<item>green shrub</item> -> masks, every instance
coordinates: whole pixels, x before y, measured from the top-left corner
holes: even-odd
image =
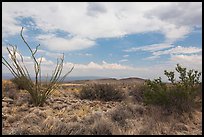
[[[192,69],[187,72],[186,69],[177,64],[176,70],[179,74],[179,81],[176,81],[174,72],[169,72],[165,70],[164,73],[168,78],[168,79],[171,83],[172,84],[168,84],[161,82],[161,77],[158,79],[153,80],[155,81],[148,80],[145,82],[144,91],[144,102],[147,104],[151,104],[164,106],[166,108],[175,108],[180,111],[182,112],[184,111],[188,111],[192,109],[195,103],[195,99],[196,97],[202,89],[200,88],[201,86],[201,82],[199,81],[200,75],[201,77],[201,72],[196,71]]]
[[[161,77],[158,77],[160,78],[154,80],[154,81],[147,80],[145,84],[144,93],[144,99],[145,103],[150,104],[166,105],[169,104],[167,87],[164,83],[161,82]]]
[[[122,101],[125,97],[125,93],[120,90],[115,88],[113,85],[105,84],[93,84],[95,85],[91,85],[85,86],[83,87],[79,94],[79,97],[82,99],[96,100],[111,101]]]

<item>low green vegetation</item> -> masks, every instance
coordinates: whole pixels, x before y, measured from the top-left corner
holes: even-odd
[[[168,78],[168,80],[172,83],[170,84],[164,83],[161,81],[161,77],[152,81],[148,79],[145,83],[144,87],[144,102],[147,104],[151,104],[158,105],[162,106],[167,109],[174,108],[182,112],[185,111],[190,111],[193,107],[195,103],[195,100],[199,93],[200,92],[202,92],[201,85],[201,81],[200,83],[199,79],[201,75],[201,72],[196,71],[192,69],[188,71],[186,70],[188,69],[181,67],[178,63],[175,69],[179,74],[179,81],[176,81],[174,72],[172,71],[169,72],[165,70],[164,73]]]

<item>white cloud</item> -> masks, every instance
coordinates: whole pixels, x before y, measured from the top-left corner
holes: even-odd
[[[168,50],[159,51],[153,52],[154,57],[155,56],[158,56],[166,54],[189,54],[201,52],[203,50],[201,48],[193,47],[186,47],[178,46],[173,48],[172,48]]]
[[[121,59],[123,60],[119,60],[119,62],[128,62],[128,59]]]
[[[41,59],[41,65],[54,65],[54,63],[50,60],[48,60],[44,57],[40,58],[38,58],[37,60],[39,63]]]
[[[157,65],[147,67],[135,67],[125,66],[118,63],[108,63],[104,61],[100,63],[91,62],[87,64],[76,64],[73,75],[90,75],[113,76],[140,76],[145,78],[149,78],[163,75],[163,70],[166,68],[170,68],[175,65],[176,62],[180,62],[192,67],[193,65],[201,69],[202,59],[200,55],[188,55],[194,53],[199,53],[202,49],[194,47],[176,47],[170,44],[186,36],[191,32],[193,27],[197,26],[202,27],[202,3],[176,3],[160,2],[146,3],[129,2],[125,3],[116,2],[94,3],[76,2],[66,3],[54,2],[50,3],[26,2],[17,3],[13,2],[2,2],[2,37],[4,38],[12,36],[20,33],[21,27],[19,19],[30,18],[34,21],[30,24],[31,29],[35,28],[43,30],[43,36],[42,34],[36,37],[44,47],[44,51],[38,51],[52,58],[62,54],[51,52],[48,50],[57,51],[71,51],[89,48],[95,45],[98,38],[104,38],[119,37],[132,34],[150,32],[160,32],[164,34],[166,39],[163,43],[149,45],[141,47],[135,47],[125,50],[126,52],[143,51],[151,52],[154,56],[147,57],[146,60],[150,60],[158,58],[160,55],[169,54],[171,55],[170,63]],[[63,31],[70,34],[71,37],[65,38],[54,35],[56,31]],[[53,67],[47,58],[43,58],[44,62],[48,62],[43,69],[47,72],[50,72]],[[34,63],[29,58],[25,58],[26,62]],[[5,54],[5,47],[2,45],[2,53]],[[85,53],[84,56],[92,56],[88,53]],[[71,66],[75,63],[66,63]],[[129,56],[124,56],[122,57],[126,58]],[[33,64],[29,67],[33,68]]]
[[[160,44],[156,44],[148,45],[140,47],[135,47],[128,49],[127,49],[123,51],[128,52],[143,51],[147,51],[151,52],[160,50],[173,47],[174,46],[168,43],[162,43]]]
[[[45,50],[38,49],[37,53],[36,54],[36,55],[47,56],[53,58],[53,57],[57,58],[61,58],[63,54],[62,53],[52,52]],[[35,50],[34,48],[33,50]]]
[[[160,19],[166,21],[179,25],[189,25],[193,26],[196,25],[201,26],[202,24],[202,3],[200,2],[189,2],[175,3],[176,2],[165,5],[159,6],[158,7],[151,10],[146,13],[145,15],[149,17],[155,17]],[[161,10],[161,9],[165,9],[166,10]]]
[[[127,77],[131,75],[131,76],[135,76],[142,77],[142,72],[148,72],[148,69],[143,67],[134,68],[134,67],[123,65],[116,63],[107,63],[106,61],[102,61],[102,63],[99,63],[91,62],[87,64],[75,64],[77,63],[66,62],[64,67],[68,69],[70,69],[73,65],[75,66],[73,72],[69,75],[72,76],[94,76],[111,77],[119,77],[117,78]]]
[[[130,56],[126,54],[127,55],[123,55],[124,58],[126,58]]]
[[[20,29],[20,25],[16,18],[31,17],[36,25],[36,27],[41,29],[47,32],[53,32],[57,30],[62,30],[76,36],[80,39],[87,41],[94,40],[98,38],[115,37],[119,37],[127,34],[144,33],[142,32],[158,31],[164,33],[168,41],[178,40],[176,39],[182,38],[190,32],[192,25],[197,26],[202,24],[201,17],[202,19],[202,15],[200,11],[202,11],[201,3],[195,4],[197,3],[175,3],[175,4],[163,2],[147,3],[138,2],[122,3],[119,2],[115,3],[110,2],[96,3],[78,3],[80,2],[74,3],[75,2],[67,3],[56,2],[48,3],[28,3],[24,2],[20,3],[11,2],[9,3],[3,2],[2,10],[3,14],[2,22],[3,36],[11,35],[19,33]],[[172,11],[176,11],[179,14],[171,17]],[[32,7],[38,7],[38,11],[34,8]],[[150,12],[152,15],[147,16]],[[166,9],[160,7],[168,7]],[[187,5],[188,8],[184,7]],[[185,23],[185,21],[190,23]],[[70,48],[65,48],[66,50]],[[52,48],[53,50],[56,48]]]
[[[86,64],[79,64],[75,63],[67,62],[64,63],[64,68],[62,74],[63,75],[64,74],[71,69],[72,66],[74,66],[74,70],[70,73],[68,77],[71,76],[93,76],[112,77],[121,78],[126,77],[130,77],[130,76],[134,77],[138,77],[148,79],[153,79],[161,76],[164,81],[167,81],[167,79],[164,75],[164,70],[175,70],[175,64],[178,63],[185,67],[189,68],[193,68],[202,72],[202,56],[200,55],[171,55],[171,59],[168,62],[157,64],[150,66],[144,66],[142,67],[122,65],[117,63],[107,63],[106,61],[102,61],[102,63],[97,63],[93,62],[93,61]],[[56,64],[49,60],[45,58],[43,58],[42,66],[42,76],[46,76],[48,73],[49,77],[53,71]],[[27,57],[25,63],[31,75],[34,75],[33,63],[30,57]],[[4,66],[3,68],[3,72],[7,74],[8,71]]]
[[[105,69],[110,70],[108,69],[117,70],[122,70],[129,69],[133,69],[133,68],[128,66],[124,66],[120,64],[114,63],[107,63],[106,61],[102,61],[102,63],[100,64],[93,62],[91,62],[86,65],[87,64],[75,64],[75,68],[78,69]]]
[[[94,2],[90,2],[89,4],[88,2],[87,10],[87,14],[91,16],[97,16],[99,14],[105,13],[107,10],[103,4],[102,3]]]
[[[84,49],[91,47],[96,44],[95,43],[95,42],[91,40],[85,38],[81,38],[75,37],[67,39],[65,38],[58,37],[54,35],[41,35],[36,38],[39,39],[40,44],[41,43],[51,50],[58,51],[70,51]]]
[[[154,60],[160,57],[161,56],[154,56],[156,55],[148,57],[147,57],[142,60]]]
[[[11,10],[13,9],[7,8],[8,4],[6,3],[2,3],[3,12],[2,13],[2,36],[3,38],[14,35],[20,32],[20,28],[21,29],[19,25],[19,22],[15,19],[16,15],[13,14],[16,14],[12,12],[16,12]]]
[[[3,56],[4,54],[8,54],[7,47],[6,46],[2,46],[2,52]]]
[[[123,51],[128,52],[132,52],[143,51],[147,51],[152,53],[152,56],[144,58],[143,60],[153,60],[158,58],[162,55],[173,54],[190,54],[202,52],[202,49],[200,48],[190,46],[192,47],[188,47],[176,46],[166,43],[162,43],[160,44],[156,44],[148,45],[140,47],[131,48]]]
[[[93,56],[93,54],[87,53],[77,53],[76,55],[80,56],[89,57]]]
[[[183,26],[179,27],[174,25],[171,25],[167,26],[163,26],[165,27],[162,31],[167,35],[165,35],[166,37],[166,41],[169,42],[173,42],[179,39],[181,39],[185,37],[185,36],[191,32],[191,28],[187,26]]]
[[[164,74],[164,70],[175,71],[176,64],[178,63],[182,65],[183,67],[187,67],[189,69],[193,69],[198,70],[202,72],[202,60],[200,55],[195,55],[193,56],[183,57],[186,59],[181,58],[178,56],[172,56],[172,58],[167,62],[156,64],[150,66],[136,67],[138,66],[131,67],[133,66],[128,66],[115,63],[108,63],[104,61],[103,62],[99,64],[94,62],[91,62],[87,64],[82,64],[66,63],[65,68],[71,68],[74,64],[75,66],[75,67],[73,71],[70,75],[71,76],[94,76],[113,77],[121,78],[124,77],[128,77],[132,76],[139,77],[147,79],[154,79],[160,77],[162,77],[163,82],[168,80]],[[185,61],[188,60],[190,61]]]
[[[200,71],[202,71],[202,55],[196,54],[189,55],[185,55],[181,54],[182,55],[171,55],[170,61],[174,62],[175,64],[179,63],[182,64],[187,67],[192,68],[197,70],[198,69]]]

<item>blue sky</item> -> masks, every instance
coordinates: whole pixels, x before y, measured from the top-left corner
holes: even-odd
[[[21,27],[24,27],[23,35],[33,49],[39,44],[41,44],[36,58],[43,56],[43,61],[44,65],[42,66],[43,74],[51,73],[54,68],[57,59],[63,52],[65,55],[65,62],[64,69],[67,70],[74,65],[76,69],[69,75],[74,76],[97,76],[121,78],[124,77],[130,77],[155,78],[163,75],[164,69],[173,70],[178,62],[188,68],[196,69],[202,71],[202,2],[173,3],[161,2],[147,3],[149,2],[141,3],[106,3],[102,2],[88,3],[62,3],[58,2],[52,3],[23,3],[3,2],[2,16],[2,52],[4,57],[9,58],[6,49],[8,43],[17,45],[19,50],[26,60],[27,67],[33,72],[32,61],[27,48],[19,36]],[[7,69],[3,67],[2,73],[8,73]]]

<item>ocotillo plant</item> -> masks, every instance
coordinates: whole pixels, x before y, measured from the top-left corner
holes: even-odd
[[[20,35],[23,41],[28,48],[31,54],[31,57],[34,62],[35,81],[33,82],[31,78],[30,74],[25,64],[23,57],[20,52],[17,51],[17,46],[14,46],[10,44],[11,48],[10,50],[7,46],[7,48],[10,58],[9,58],[11,62],[7,61],[2,55],[2,64],[5,65],[12,74],[16,80],[17,79],[20,83],[24,83],[24,89],[28,91],[31,96],[33,104],[36,106],[41,106],[46,100],[53,92],[58,86],[59,85],[58,83],[63,81],[69,73],[73,70],[74,66],[63,76],[61,78],[62,70],[63,70],[64,54],[63,55],[60,59],[57,59],[57,63],[53,73],[52,74],[50,80],[43,85],[41,79],[41,66],[42,58],[41,56],[40,60],[36,59],[36,54],[40,45],[37,46],[35,50],[32,50],[28,43],[26,41],[23,36],[23,26],[20,33]]]

